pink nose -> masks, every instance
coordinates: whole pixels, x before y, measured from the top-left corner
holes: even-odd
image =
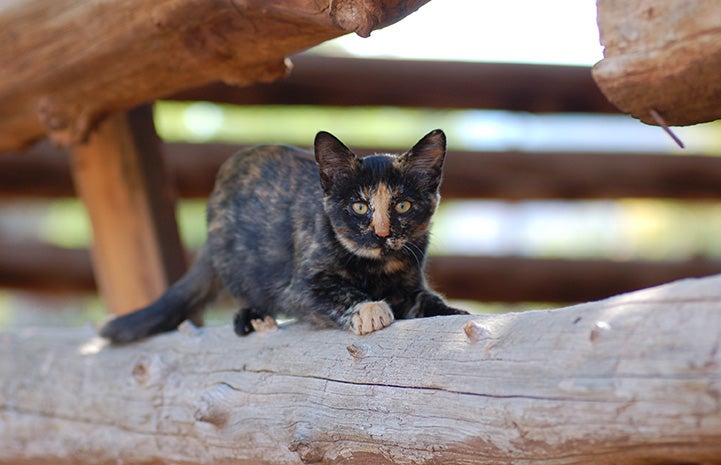
[[[381,228],[376,228],[375,230],[375,234],[379,237],[384,238],[389,236],[390,234],[389,230],[388,228],[384,228],[380,229]]]

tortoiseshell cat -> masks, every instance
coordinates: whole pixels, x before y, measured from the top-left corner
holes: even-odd
[[[386,327],[397,319],[468,313],[449,306],[426,286],[423,271],[431,218],[438,204],[446,141],[443,131],[435,130],[426,135],[408,152],[402,155],[375,154],[361,159],[330,133],[320,131],[315,138],[315,163],[311,154],[289,146],[261,146],[239,153],[224,163],[219,172],[208,206],[208,238],[192,268],[154,303],[133,313],[111,320],[100,333],[115,342],[129,342],[157,333],[175,329],[185,319],[199,319],[205,306],[224,287],[243,305],[235,319],[235,331],[242,335],[252,331],[251,320],[280,314],[348,329],[357,334],[366,334]]]

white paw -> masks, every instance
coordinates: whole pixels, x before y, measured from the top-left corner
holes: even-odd
[[[255,332],[272,332],[278,330],[278,325],[276,320],[271,316],[266,316],[262,319],[252,319],[250,322],[252,327]]]
[[[360,335],[368,334],[388,326],[394,321],[394,316],[388,304],[382,301],[361,302],[353,307],[350,328],[355,334]]]

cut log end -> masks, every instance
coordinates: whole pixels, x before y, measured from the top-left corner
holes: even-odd
[[[691,0],[683,2],[672,0],[605,0],[597,2],[600,36],[605,48],[604,59],[594,66],[593,77],[608,100],[620,109],[647,124],[662,126],[652,114],[652,110],[662,114],[667,126],[684,126],[721,119],[721,83],[717,78],[721,70],[721,19],[714,3],[703,0]]]

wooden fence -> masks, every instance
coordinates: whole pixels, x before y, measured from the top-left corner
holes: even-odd
[[[108,346],[91,330],[33,329],[0,334],[0,463],[103,464],[134,463],[360,464],[677,463],[721,464],[721,372],[721,276],[679,282],[564,309],[489,316],[455,316],[401,321],[368,336],[297,325],[238,339],[227,326],[202,330],[184,322],[179,331],[127,346]],[[172,181],[165,177],[161,152],[166,151],[182,193],[203,197],[219,158],[198,155],[214,147],[163,144],[155,136],[148,106],[132,107],[162,95],[236,102],[291,102],[281,89],[303,102],[334,96],[336,105],[379,104],[548,111],[611,111],[592,85],[588,69],[491,65],[355,62],[349,75],[316,57],[307,71],[299,59],[295,76],[314,76],[301,83],[291,80],[241,91],[213,84],[185,94],[187,87],[221,79],[238,84],[282,75],[287,54],[352,30],[364,35],[417,9],[425,0],[384,0],[196,2],[189,0],[130,0],[114,3],[18,0],[0,4],[0,148],[12,151],[48,132],[53,141],[71,144],[72,162],[41,145],[35,169],[32,155],[0,157],[1,195],[38,192],[43,196],[70,196],[70,179],[89,210],[95,233],[93,256],[98,283],[109,308],[119,313],[146,302],[184,268],[173,213]],[[449,166],[445,196],[461,198],[615,198],[633,195],[656,198],[716,198],[718,163],[698,156],[680,159],[578,156],[510,154],[460,155]],[[714,263],[600,263],[442,257],[430,263],[434,279],[451,281],[448,294],[484,290],[486,298],[512,300],[527,279],[524,298],[581,300],[672,277],[714,273]],[[88,252],[0,243],[0,281],[34,289],[91,288]],[[632,0],[630,18],[641,14],[644,27],[669,7]],[[632,25],[624,24],[622,37],[636,37]],[[524,183],[499,182],[503,175],[513,180],[523,172]],[[699,1],[675,2],[693,12]],[[619,0],[598,3],[622,11]],[[184,149],[191,153],[189,165],[180,163]],[[690,25],[718,15],[696,15]],[[584,292],[580,279],[594,286]],[[697,82],[685,72],[683,82]],[[558,173],[550,185],[547,172]]]
[[[614,111],[594,85],[588,67],[377,60],[363,60],[302,55],[294,58],[295,67],[291,76],[278,82],[239,88],[216,83],[173,95],[171,99],[205,100],[243,105],[264,104],[350,106],[359,105],[395,105],[418,108],[499,108],[539,112],[602,113]],[[594,199],[649,198],[692,200],[718,199],[721,194],[721,158],[693,155],[680,157],[647,154],[567,153],[530,153],[512,152],[454,152],[448,157],[442,194],[444,199],[498,199],[510,201],[537,199],[573,200]],[[428,265],[431,281],[449,297],[486,301],[588,301],[681,278],[721,273],[721,262],[691,258],[686,261],[659,262],[595,260],[539,259],[516,257],[433,257]],[[63,251],[42,244],[30,243],[0,248],[0,285],[39,291],[93,291],[94,284],[88,251]],[[69,153],[44,141],[23,153],[0,155],[0,198],[25,197],[67,197],[75,195]],[[162,143],[161,152],[180,198],[207,197],[219,164],[240,147],[227,144]],[[70,255],[75,266],[68,269],[52,264],[65,262]]]

